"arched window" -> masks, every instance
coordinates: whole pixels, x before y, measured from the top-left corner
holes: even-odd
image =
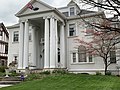
[[[81,45],[80,47],[79,45],[78,52],[78,62],[87,62],[86,55],[86,47]]]

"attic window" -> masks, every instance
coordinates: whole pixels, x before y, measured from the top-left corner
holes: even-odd
[[[76,8],[72,7],[70,9],[70,16],[75,15],[75,9]]]

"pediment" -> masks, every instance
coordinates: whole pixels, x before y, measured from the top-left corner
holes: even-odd
[[[41,1],[37,0],[32,0],[28,3],[31,3],[33,7],[35,7],[40,8],[36,11],[32,10],[31,9],[26,6],[28,5],[26,5],[15,15],[17,16],[24,15],[28,14],[41,12],[46,11],[52,10],[54,8],[45,3]]]

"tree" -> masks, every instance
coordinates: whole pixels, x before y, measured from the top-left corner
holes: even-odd
[[[114,22],[119,22],[120,13],[119,9],[120,11],[120,1],[118,0],[79,0],[79,3],[84,3],[82,4],[86,7],[88,7],[89,4],[89,8],[85,8],[88,9],[98,8],[99,11],[103,12],[107,12],[108,13],[109,11],[109,14],[113,14],[114,16],[114,20],[113,18],[111,19],[105,17],[107,16],[103,17],[98,17],[104,20],[104,21],[108,21],[111,22],[112,25]],[[101,23],[94,24],[88,23],[91,25],[101,29],[107,29],[107,31],[116,31],[120,33],[120,28],[118,27],[114,27],[110,25],[111,26],[107,26],[103,25],[101,27]],[[81,15],[81,13],[82,13],[81,11],[78,15],[82,16]]]
[[[103,32],[103,29],[98,31],[97,31],[93,29],[88,29],[85,31],[82,32],[85,33],[86,33],[87,40],[79,38],[76,38],[75,40],[77,44],[78,42],[78,46],[82,45],[83,46],[87,49],[85,49],[86,51],[86,53],[93,55],[98,56],[102,58],[101,60],[103,60],[105,67],[105,75],[107,74],[108,66],[112,63],[114,63],[118,60],[114,60],[116,59],[116,55],[115,52],[120,49],[117,47],[117,46],[119,42],[120,38],[120,34],[119,33],[114,31],[108,32],[106,34],[106,32],[105,28]],[[89,41],[88,39],[89,36]]]

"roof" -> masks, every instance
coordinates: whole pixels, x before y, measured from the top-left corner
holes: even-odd
[[[43,5],[51,9],[53,9],[55,8],[45,3],[40,0],[32,0],[29,2],[27,2],[32,4],[37,1],[38,2]],[[26,10],[27,9],[27,5],[26,5],[16,14],[15,15],[15,16],[19,16],[19,14],[20,14]]]
[[[13,26],[9,26],[5,27],[8,29],[17,28],[20,26],[18,22],[17,24],[11,25]]]
[[[4,32],[5,32],[6,35],[9,39],[9,34],[6,28],[3,23],[0,23],[0,27],[2,27]]]

